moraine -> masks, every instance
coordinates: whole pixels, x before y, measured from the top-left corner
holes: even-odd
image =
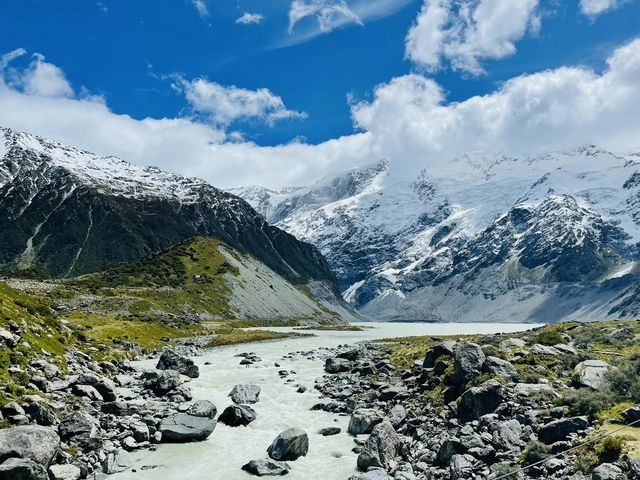
[[[236,384],[253,383],[261,386],[260,401],[250,406],[257,412],[257,419],[246,427],[229,427],[219,422],[213,434],[204,442],[185,444],[161,444],[157,451],[140,451],[133,453],[135,462],[131,470],[111,477],[115,480],[132,480],[152,477],[157,480],[170,480],[186,478],[193,480],[256,478],[241,470],[242,465],[251,460],[265,458],[267,448],[280,432],[291,427],[301,428],[309,434],[309,450],[308,455],[288,464],[292,467],[286,478],[295,479],[321,478],[329,480],[344,480],[356,473],[356,454],[351,451],[355,444],[352,436],[346,433],[349,417],[318,411],[310,411],[312,406],[321,402],[320,396],[313,388],[315,379],[324,375],[322,349],[382,338],[422,335],[445,335],[507,333],[525,330],[537,326],[530,324],[455,324],[382,323],[378,324],[364,324],[366,330],[354,332],[316,331],[314,336],[258,344],[242,345],[211,350],[194,359],[200,370],[200,377],[189,382],[195,400],[211,400],[221,412],[232,403],[228,395]],[[241,366],[237,354],[250,351],[255,353],[263,360],[247,367]],[[342,429],[341,434],[325,437],[319,434],[320,429],[337,426]],[[136,362],[135,367],[142,369],[154,369],[155,360]],[[288,352],[308,352],[318,350],[312,360],[301,354],[286,359]],[[281,370],[296,371],[283,379],[278,375]],[[309,389],[303,394],[296,392],[298,384]],[[291,330],[287,328],[276,328],[272,330]],[[295,380],[287,384],[289,378]]]

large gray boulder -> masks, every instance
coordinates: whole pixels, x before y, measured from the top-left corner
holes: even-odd
[[[211,402],[207,400],[200,400],[195,402],[191,405],[187,411],[188,414],[193,416],[209,418],[215,418],[217,413],[217,409],[215,405]]]
[[[176,390],[181,386],[183,382],[178,371],[172,370],[166,370],[159,373],[151,382],[151,387],[156,395],[161,396],[167,395],[169,393]]]
[[[607,374],[612,367],[609,363],[599,360],[586,360],[576,365],[574,372],[576,380],[579,385],[591,388],[595,390],[604,390],[607,386]]]
[[[199,378],[199,367],[191,359],[181,356],[170,350],[165,350],[162,354],[156,366],[157,369],[164,370],[173,370],[177,371],[181,374],[193,378]]]
[[[34,425],[27,426],[20,426],[4,429],[0,429],[0,463],[12,457],[29,459],[39,464],[47,466],[57,454],[60,447],[60,438],[53,428]]]
[[[473,477],[473,457],[469,455],[462,455],[458,454],[453,456],[451,460],[449,468],[451,480],[466,480]]]
[[[570,435],[583,431],[589,427],[590,423],[586,416],[579,416],[557,420],[544,425],[539,429],[538,436],[540,441],[546,444],[551,444],[559,441],[563,441],[568,439]]]
[[[244,426],[248,425],[256,419],[256,412],[250,407],[246,405],[231,405],[224,410],[219,417],[218,421],[231,427]]]
[[[286,463],[273,460],[269,458],[264,458],[266,459],[253,460],[242,466],[242,470],[246,471],[252,475],[261,476],[281,476],[287,474],[291,467]]]
[[[592,480],[621,480],[625,478],[622,470],[618,466],[609,463],[605,463],[600,465],[593,470],[591,475]]]
[[[44,466],[29,459],[23,458],[10,458],[0,465],[0,480],[48,480],[48,476],[46,468]]]
[[[486,357],[480,346],[474,343],[466,342],[459,342],[454,349],[454,365],[453,382],[459,385],[466,383],[476,377],[481,371],[485,361]]]
[[[162,420],[159,429],[162,434],[162,442],[182,443],[198,441],[202,441],[209,437],[216,427],[216,421],[210,418],[194,416],[184,413],[180,413],[168,417]]]
[[[267,450],[268,455],[273,459],[279,461],[293,461],[302,456],[307,456],[309,445],[308,435],[305,431],[295,428],[291,428],[280,433],[274,440]]]
[[[253,384],[241,384],[235,386],[229,394],[234,403],[239,404],[254,404],[258,402],[261,390],[260,386]]]
[[[504,400],[504,394],[502,385],[497,380],[490,380],[477,387],[474,387],[464,392],[458,402],[458,415],[462,421],[476,420],[486,414],[493,413]]]
[[[362,471],[366,471],[372,467],[380,467],[388,470],[399,453],[400,445],[400,439],[394,428],[388,420],[384,420],[375,426],[357,458],[357,466]]]
[[[513,365],[508,361],[492,356],[488,356],[483,366],[483,371],[495,376],[500,376],[512,382],[519,382],[519,374]]]
[[[456,341],[445,341],[429,349],[426,354],[423,363],[423,368],[433,368],[439,358],[444,357],[453,357],[454,349],[456,345]]]
[[[341,358],[328,358],[325,362],[325,368],[324,366],[326,372],[332,374],[350,371],[353,367],[353,363],[347,359]]]
[[[522,446],[522,442],[520,438],[523,432],[521,424],[516,419],[512,419],[496,423],[492,436],[494,445],[499,446],[505,450],[512,451],[517,447]]]
[[[119,448],[111,452],[110,452],[104,462],[103,468],[105,473],[109,475],[124,472],[132,466],[134,462],[133,457],[126,450]]]
[[[115,384],[108,378],[92,374],[84,374],[79,376],[75,384],[78,385],[88,385],[95,388],[106,402],[108,402],[117,400],[117,392]]]
[[[62,440],[72,445],[77,446],[83,449],[98,449],[102,444],[102,432],[98,420],[92,416],[85,410],[79,410],[65,416],[59,426],[59,432]]]
[[[348,433],[354,435],[367,434],[371,432],[375,426],[383,420],[383,414],[379,410],[363,408],[354,411],[350,419],[348,427]]]

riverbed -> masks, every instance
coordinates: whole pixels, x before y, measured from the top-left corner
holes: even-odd
[[[232,403],[228,395],[235,384],[254,383],[261,386],[260,402],[252,406],[257,414],[257,419],[246,427],[230,427],[219,423],[211,436],[204,442],[185,444],[161,444],[156,451],[140,451],[133,453],[135,463],[132,470],[110,477],[116,480],[230,480],[256,478],[241,470],[241,466],[251,460],[266,457],[266,449],[278,433],[290,427],[300,428],[308,432],[310,445],[308,455],[290,463],[292,468],[286,478],[290,480],[345,480],[356,471],[356,455],[350,451],[354,446],[353,438],[347,434],[348,417],[309,409],[322,401],[313,388],[315,379],[323,375],[323,362],[298,356],[282,359],[289,352],[316,350],[382,338],[427,335],[490,334],[522,331],[538,326],[529,324],[474,323],[470,324],[380,323],[366,323],[363,331],[314,331],[315,337],[290,338],[271,342],[232,346],[207,351],[194,359],[200,370],[200,377],[189,383],[195,400],[208,399],[216,405],[219,413]],[[261,357],[262,362],[249,366],[240,366],[237,354],[251,351]],[[318,430],[331,426],[342,428],[342,434],[326,437],[319,435]],[[295,371],[289,376],[296,382],[287,383],[277,374],[281,370]],[[153,369],[156,361],[145,361],[134,364],[139,368]],[[307,386],[306,393],[296,393],[297,385]],[[269,329],[285,331],[291,329],[282,327]]]

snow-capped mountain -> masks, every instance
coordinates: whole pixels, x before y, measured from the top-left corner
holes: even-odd
[[[136,260],[151,253],[161,251],[196,235],[217,237],[242,252],[249,253],[294,284],[306,284],[312,281],[323,281],[335,291],[335,277],[322,256],[316,248],[267,223],[248,203],[238,197],[215,188],[203,181],[164,172],[156,168],[136,166],[115,157],[102,157],[35,136],[0,128],[0,268],[31,270],[58,277],[73,276],[102,269],[111,263]]]
[[[311,186],[276,192],[256,187],[235,190],[270,221],[293,234],[318,246],[338,275],[339,284],[346,299],[368,315],[396,320],[507,321],[547,321],[640,316],[640,153],[613,154],[590,145],[573,151],[526,157],[486,153],[469,154],[449,162],[433,162],[415,179],[402,178],[385,162],[320,181]]]

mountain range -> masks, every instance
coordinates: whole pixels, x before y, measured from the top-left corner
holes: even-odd
[[[477,151],[448,161],[433,158],[419,174],[409,175],[385,161],[320,180],[310,186],[273,190],[258,186],[231,190],[255,207],[267,220],[299,238],[317,245],[336,273],[344,298],[366,315],[382,319],[402,321],[547,321],[636,317],[640,315],[640,268],[638,264],[640,245],[640,152],[613,153],[591,145],[572,150],[532,156],[519,156]]]

